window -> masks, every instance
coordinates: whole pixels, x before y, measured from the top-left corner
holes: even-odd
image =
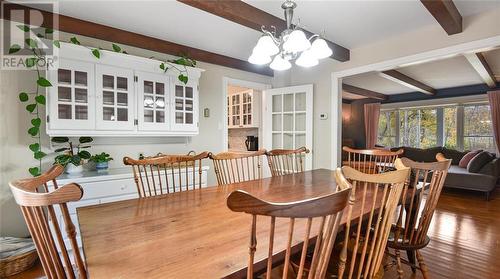
[[[421,107],[395,110],[382,110],[379,119],[378,144],[389,147],[406,146],[421,148],[427,148],[435,146],[444,146],[451,149],[466,150],[482,149],[494,152],[495,148],[490,109],[488,103],[480,103],[477,104],[452,105],[428,108]]]

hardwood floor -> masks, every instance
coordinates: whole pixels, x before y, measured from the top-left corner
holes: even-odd
[[[468,191],[446,190],[441,197],[429,233],[431,240],[430,244],[421,251],[430,272],[431,278],[435,279],[448,278],[458,279],[473,278],[482,279],[497,278],[500,273],[500,219],[500,188],[497,188],[490,201],[486,202],[482,194]],[[39,278],[44,275],[39,263],[27,272],[8,278],[11,279]],[[408,266],[404,266],[404,278],[423,278],[418,270],[414,275]],[[383,278],[398,278],[394,267],[385,274]]]

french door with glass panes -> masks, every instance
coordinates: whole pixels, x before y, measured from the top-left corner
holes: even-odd
[[[296,149],[304,146],[312,151],[313,135],[313,84],[271,89],[263,91],[265,102],[265,109],[263,126],[264,134],[264,146],[267,150],[276,149]],[[306,156],[305,163],[306,170],[312,169],[312,153]]]
[[[97,116],[96,127],[99,130],[134,130],[134,86],[133,82],[134,76],[132,70],[103,65],[96,65],[96,118]]]
[[[54,112],[58,112],[50,114],[52,117],[47,120],[51,130],[66,129],[91,130],[95,128],[95,111],[94,78],[94,65],[89,63],[60,59],[58,70],[50,71],[48,78],[54,85],[49,89],[48,100],[48,110]]]
[[[173,90],[172,99],[173,108],[172,113],[173,120],[172,125],[173,125],[172,130],[179,131],[196,131],[198,124],[198,94],[197,85],[194,81],[190,81],[186,84],[182,83],[179,81],[175,81],[172,86]]]
[[[170,116],[170,77],[166,75],[136,72],[138,79],[138,129],[145,131],[162,131],[169,130]]]

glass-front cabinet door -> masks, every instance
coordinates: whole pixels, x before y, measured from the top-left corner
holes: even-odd
[[[61,129],[67,129],[90,130],[95,128],[94,79],[94,65],[84,62],[61,59],[59,62],[59,66],[58,70],[50,71],[48,77],[53,85],[49,90],[48,99],[48,106],[49,112],[48,122],[50,129],[56,130]]]
[[[170,128],[170,83],[170,77],[166,75],[145,73],[137,72],[138,80],[138,129],[145,131],[168,131]]]
[[[250,91],[243,92],[241,93],[242,101],[242,114],[241,119],[242,117],[242,123],[243,127],[253,126],[252,125],[254,120],[253,119],[253,90],[248,90]]]
[[[235,127],[239,127],[242,125],[241,122],[241,95],[239,94],[233,94],[230,99],[231,99],[231,125],[229,126]]]
[[[196,131],[198,126],[198,94],[197,87],[196,83],[190,82],[186,84],[181,83],[177,81],[173,85],[173,94],[172,98],[173,110],[173,125],[172,130],[181,131]]]
[[[98,130],[134,130],[134,96],[133,71],[117,67],[102,65],[96,65],[96,115],[97,119],[96,124]]]

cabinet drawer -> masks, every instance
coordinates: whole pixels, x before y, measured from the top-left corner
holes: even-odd
[[[137,189],[134,181],[131,177],[130,179],[114,180],[94,182],[82,185],[84,190],[84,194],[82,199],[86,200],[89,199],[97,199],[103,197],[123,195],[129,194],[136,193]]]
[[[101,204],[113,202],[125,200],[138,198],[139,197],[137,193],[135,193],[131,194],[123,195],[119,196],[115,196],[101,199],[100,202]]]

